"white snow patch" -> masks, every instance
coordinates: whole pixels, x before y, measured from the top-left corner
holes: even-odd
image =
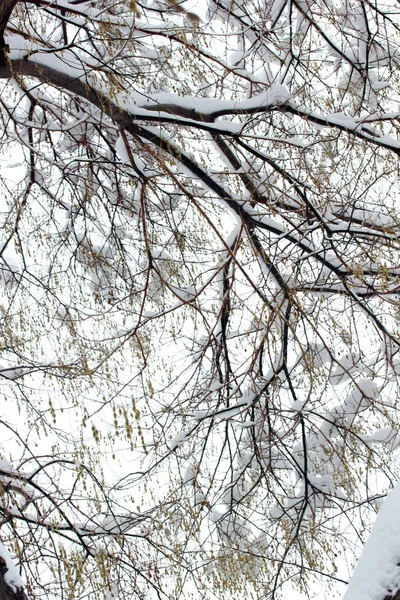
[[[383,600],[387,594],[394,594],[400,587],[400,483],[398,483],[388,495],[379,512],[371,533],[367,541],[345,594],[342,600]]]
[[[190,435],[190,430],[184,430],[177,435],[170,441],[169,446],[172,451],[173,451],[186,441]]]
[[[24,584],[22,579],[19,574],[15,565],[8,551],[0,540],[0,557],[3,558],[7,566],[7,570],[4,577],[5,582],[16,592],[20,589],[24,589]]]

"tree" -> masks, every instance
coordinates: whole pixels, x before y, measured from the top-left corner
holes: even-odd
[[[398,505],[400,486],[397,484],[387,497],[378,515],[350,582],[343,600],[356,600],[356,598],[366,598],[383,597],[387,600],[396,600],[400,597],[399,580],[399,571],[400,566],[398,558],[399,536]]]
[[[243,592],[274,599],[291,582],[307,595],[316,579],[329,589],[346,581],[349,573],[336,557],[341,550],[351,566],[382,498],[398,478],[392,453],[400,446],[397,403],[399,370],[399,225],[397,191],[399,168],[399,16],[396,1],[342,0],[209,0],[200,5],[172,0],[92,0],[5,0],[0,8],[2,156],[1,269],[2,408],[1,415],[1,537],[20,565],[31,597],[108,598],[177,597],[220,598]]]

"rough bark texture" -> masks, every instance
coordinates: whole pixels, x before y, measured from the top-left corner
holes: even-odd
[[[0,64],[4,64],[6,60],[7,45],[5,44],[4,33],[6,27],[12,12],[14,8],[19,0],[1,0],[0,5]]]
[[[7,584],[5,580],[5,575],[8,570],[5,560],[0,556],[0,600],[28,600],[27,596],[22,588],[17,588],[16,591]]]
[[[386,595],[383,600],[400,600],[400,589],[395,592],[391,592]]]
[[[19,0],[3,0],[0,4],[0,32],[4,32],[6,26],[11,15],[12,11]]]

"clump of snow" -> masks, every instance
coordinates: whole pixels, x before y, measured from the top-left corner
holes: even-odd
[[[120,134],[115,145],[115,150],[117,153],[121,161],[122,162],[126,164],[130,164],[131,162],[128,152],[126,148],[124,140]]]
[[[400,482],[388,495],[379,512],[371,533],[364,548],[346,592],[342,600],[383,600],[388,595],[394,595],[400,586]]]
[[[371,444],[383,444],[389,452],[392,451],[400,446],[400,437],[398,434],[398,432],[391,427],[387,426],[376,430],[373,434],[365,435],[361,436],[364,441]]]
[[[187,440],[190,435],[190,430],[185,430],[183,431],[182,431],[178,434],[170,441],[169,445],[171,450],[173,451],[181,445]]]
[[[357,383],[356,387],[345,401],[344,408],[344,413],[349,414],[360,412],[366,409],[370,405],[370,401],[378,397],[378,389],[377,385],[374,381],[367,379],[363,379]]]
[[[15,565],[8,551],[0,540],[0,557],[5,561],[7,568],[4,578],[5,582],[16,592],[24,588],[24,584],[22,579],[19,574]]]
[[[29,372],[29,370],[25,370],[21,368],[19,368],[9,367],[0,362],[0,376],[5,378],[7,379],[14,380],[23,375],[25,374],[23,373]]]

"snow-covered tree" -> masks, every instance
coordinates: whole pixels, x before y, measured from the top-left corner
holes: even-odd
[[[400,363],[400,227],[398,189],[400,144],[399,79],[400,15],[397,0],[117,0],[4,0],[0,5],[0,101],[1,135],[0,275],[1,279],[0,532],[5,581],[12,592],[23,594],[9,555],[20,568],[31,598],[220,598],[240,594],[269,599],[287,593],[290,584],[306,594],[321,586],[342,591],[382,499],[398,479],[394,458],[400,445],[398,408]]]

